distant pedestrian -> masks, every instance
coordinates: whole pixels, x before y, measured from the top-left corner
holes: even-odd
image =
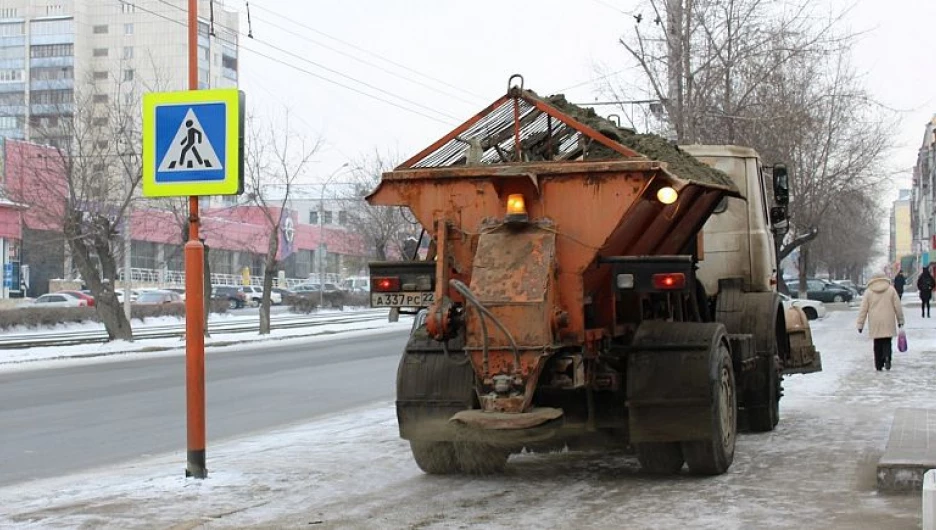
[[[917,286],[922,304],[922,316],[929,318],[930,316],[930,302],[934,288],[936,285],[936,280],[930,272],[928,267],[924,267],[917,281]]]
[[[864,295],[857,322],[857,330],[861,333],[867,320],[870,335],[874,341],[875,370],[880,371],[884,368],[891,370],[892,352],[892,338],[898,334],[897,327],[903,328],[904,318],[900,299],[895,288],[891,286],[890,280],[884,277],[879,277],[871,280],[868,284]]]
[[[901,269],[895,277],[893,282],[893,286],[896,291],[898,295],[898,299],[902,299],[903,294],[906,281],[906,277]]]

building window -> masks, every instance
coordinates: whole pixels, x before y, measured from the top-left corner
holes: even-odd
[[[124,24],[124,34],[126,35],[130,35],[134,34],[134,24],[132,23],[128,23]]]
[[[93,50],[93,56],[96,57],[106,57],[110,54],[108,48],[96,48],[94,49]]]
[[[134,78],[134,70],[132,69],[125,69],[123,72],[123,80],[126,81],[132,81]]]
[[[0,106],[23,105],[25,104],[25,94],[22,92],[8,92],[6,93],[0,93]]]
[[[0,47],[0,59],[23,59],[25,52],[25,46],[9,46],[7,47]]]
[[[106,34],[110,31],[108,25],[96,25],[94,26],[93,27],[93,33],[96,34]]]
[[[0,116],[0,129],[13,129],[17,128],[18,123],[17,122],[17,118],[13,116]]]
[[[135,5],[131,3],[127,2],[121,2],[121,9],[122,13],[126,14],[130,14],[135,12]]]
[[[198,35],[206,37],[210,36],[209,35],[209,26],[207,23],[199,21],[198,24]]]
[[[95,94],[92,98],[93,103],[106,104],[109,100],[109,96],[106,94]]]
[[[0,18],[17,18],[17,8],[0,8]]]
[[[323,224],[332,224],[332,212],[330,211],[323,211]]]
[[[9,36],[16,36],[23,35],[25,27],[24,23],[20,22],[14,23],[8,23],[0,24],[0,37]]]
[[[93,79],[96,80],[107,80],[108,78],[108,72],[104,71],[94,71],[93,74]]]
[[[59,121],[58,116],[49,116],[31,115],[29,121],[31,127],[47,130],[59,126]]]
[[[33,45],[30,49],[30,58],[62,57],[73,56],[73,44],[54,44],[50,45]]]
[[[73,79],[74,72],[72,67],[36,67],[30,69],[30,78],[33,80],[54,80]]]
[[[222,55],[222,68],[228,68],[233,70],[237,70],[237,58],[226,55]]]
[[[123,59],[132,59],[133,57],[133,47],[127,46],[123,48]]]
[[[63,12],[63,6],[60,4],[51,4],[46,6],[46,15],[48,16],[61,15]]]
[[[134,93],[130,92],[128,92],[123,94],[124,98],[124,104],[127,105],[134,105],[137,101],[136,97],[135,97]]]
[[[342,210],[338,212],[338,224],[343,226],[346,225],[348,221],[347,216],[347,212]]]
[[[0,82],[19,82],[23,81],[23,69],[0,69]]]
[[[318,212],[313,210],[309,212],[309,224],[316,225],[318,224]]]
[[[36,104],[53,105],[71,103],[74,96],[73,90],[43,90],[41,91],[31,91],[30,98],[31,103]]]
[[[95,117],[97,118],[93,118],[92,123],[93,126],[106,126],[108,123],[108,118],[106,117]]]

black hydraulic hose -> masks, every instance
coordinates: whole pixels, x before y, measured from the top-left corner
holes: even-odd
[[[462,366],[468,363],[470,359],[467,354],[465,358],[461,360],[457,360],[453,358],[448,348],[448,339],[441,341],[442,349],[447,359],[452,363],[458,366]]]
[[[483,348],[486,373],[488,350],[487,346],[488,338],[484,320],[485,315],[491,319],[494,324],[504,333],[511,345],[514,355],[514,372],[516,373],[520,368],[520,360],[519,349],[512,335],[496,316],[485,307],[481,303],[464,283],[456,279],[452,279],[449,284],[479,311],[479,318],[481,322],[484,339]]]

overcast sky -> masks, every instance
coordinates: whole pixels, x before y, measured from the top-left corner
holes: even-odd
[[[242,38],[240,82],[253,109],[264,114],[287,105],[291,110],[295,125],[326,140],[308,179],[324,178],[345,163],[375,149],[405,158],[426,146],[506,92],[509,75],[523,74],[526,87],[545,95],[564,91],[572,102],[583,103],[602,97],[593,81],[602,72],[621,72],[621,76],[637,76],[617,39],[633,27],[632,14],[639,10],[640,0],[474,0],[470,3],[439,0],[312,2],[305,0],[254,0],[250,3],[253,40]],[[936,70],[932,59],[931,26],[936,17],[936,3],[931,0],[859,0],[852,2],[829,0],[816,16],[847,10],[846,20],[850,30],[863,33],[853,51],[855,66],[866,75],[868,87],[880,102],[900,111],[901,125],[891,170],[908,170],[913,167],[925,124],[936,111]],[[894,188],[909,186],[909,172],[896,179]],[[244,11],[243,2],[227,0],[227,6]],[[241,14],[242,34],[247,32],[247,17]]]

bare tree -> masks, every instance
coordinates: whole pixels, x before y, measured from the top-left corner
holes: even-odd
[[[883,174],[892,123],[862,87],[859,78],[850,66],[848,47],[854,36],[836,31],[840,16],[817,18],[804,0],[793,4],[751,0],[647,0],[648,16],[638,16],[632,34],[620,42],[644,72],[650,97],[655,98],[672,136],[681,143],[734,143],[754,147],[768,163],[785,162],[791,170],[793,192],[790,213],[792,231],[779,249],[781,258],[817,237],[827,223],[831,205],[841,197],[868,196]],[[801,283],[809,266],[809,249],[805,246],[800,253]],[[608,86],[613,95],[624,99],[634,91],[634,87]]]
[[[263,124],[254,117],[248,118],[245,146],[245,176],[248,195],[259,209],[267,226],[267,252],[264,260],[263,283],[263,292],[260,309],[260,334],[270,334],[270,295],[273,285],[273,280],[280,264],[280,241],[284,228],[292,223],[288,206],[297,181],[321,146],[321,140],[317,138],[310,140],[290,128],[290,113],[285,109],[282,117]]]
[[[348,224],[358,234],[363,237],[371,255],[379,261],[385,261],[392,255],[410,259],[404,252],[406,240],[418,234],[421,228],[407,208],[397,207],[371,206],[364,201],[364,197],[375,189],[379,183],[383,172],[392,170],[400,157],[392,155],[387,155],[376,151],[371,155],[363,158],[352,170],[353,185],[344,199],[348,205]]]
[[[102,83],[98,87],[89,79],[88,89],[75,92],[72,101],[67,93],[58,97],[53,90],[49,97],[58,99],[47,101],[48,114],[33,116],[29,125],[33,141],[50,145],[49,155],[43,162],[24,169],[21,185],[12,190],[14,195],[33,210],[33,215],[44,218],[46,223],[61,230],[71,258],[95,298],[95,306],[110,339],[132,340],[132,331],[128,320],[117,299],[114,288],[118,275],[119,259],[122,254],[121,232],[130,229],[129,211],[142,177],[141,157],[138,150],[141,143],[141,127],[139,109],[140,87],[132,82]]]

